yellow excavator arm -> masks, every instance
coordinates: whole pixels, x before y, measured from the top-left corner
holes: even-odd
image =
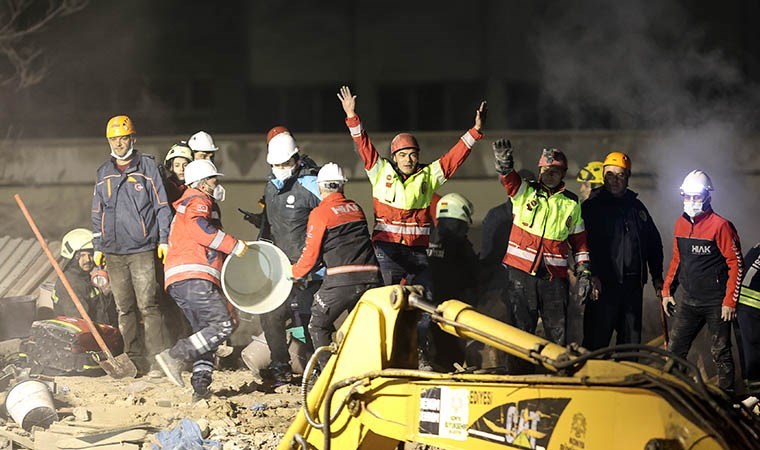
[[[414,287],[391,286],[367,291],[343,324],[331,349],[334,354],[307,394],[308,378],[304,384],[304,405],[282,442],[279,449],[395,449],[405,441],[449,449],[499,449],[512,448],[536,450],[642,449],[730,449],[759,448],[758,422],[747,410],[735,407],[718,389],[705,385],[697,372],[687,375],[688,363],[653,347],[634,345],[615,347],[594,352],[563,347],[483,315],[464,303],[452,299],[436,307],[423,301],[420,291]],[[545,374],[516,376],[488,370],[453,373],[436,373],[417,370],[416,324],[423,310],[445,331],[465,339],[474,339],[542,367]],[[632,362],[636,358],[653,364]]]

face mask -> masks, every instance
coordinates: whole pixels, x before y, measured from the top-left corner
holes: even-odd
[[[683,201],[684,208],[684,212],[689,216],[693,218],[703,212],[704,202],[702,201]]]
[[[224,188],[221,184],[217,184],[214,189],[212,195],[212,196],[215,200],[219,202],[223,202],[225,200],[226,192]]]
[[[272,167],[272,173],[275,178],[281,181],[285,181],[293,175],[294,167],[282,168],[278,168]]]
[[[120,161],[126,160],[130,158],[133,152],[134,148],[133,143],[130,143],[130,146],[128,150],[123,156],[117,156],[113,150],[111,152],[111,156],[118,160],[122,160]]]

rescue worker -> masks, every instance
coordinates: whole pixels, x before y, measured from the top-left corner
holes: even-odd
[[[165,266],[165,286],[167,291],[180,307],[191,324],[193,334],[176,342],[174,346],[156,355],[156,359],[166,375],[174,384],[184,387],[181,371],[185,362],[193,362],[191,381],[193,389],[193,401],[208,397],[210,393],[209,387],[212,381],[213,361],[214,352],[233,332],[233,319],[228,310],[227,301],[222,292],[220,281],[222,267],[227,254],[242,256],[248,248],[246,243],[224,232],[219,217],[219,202],[225,199],[225,190],[218,180],[221,175],[210,160],[195,160],[186,167],[186,182],[188,188],[174,206],[177,212],[173,221],[169,238],[170,250]]]
[[[320,197],[317,180],[317,165],[305,155],[301,156],[294,138],[287,128],[278,126],[271,129],[267,134],[267,162],[271,165],[272,173],[265,187],[263,217],[261,215],[259,239],[270,240],[286,254],[291,263],[297,262],[301,255],[305,244],[308,219],[311,211],[319,205]],[[317,272],[299,288],[294,287],[287,301],[272,312],[261,315],[261,323],[271,355],[271,362],[268,367],[261,369],[258,375],[273,386],[290,383],[292,379],[292,374],[287,343],[286,325],[291,318],[295,326],[308,326],[314,293],[319,289],[323,272]],[[306,331],[307,345],[311,345],[311,336]]]
[[[320,288],[314,296],[308,330],[315,348],[330,344],[335,322],[342,313],[352,309],[366,290],[381,285],[380,270],[372,246],[365,215],[357,203],[344,196],[344,185],[347,181],[341,168],[336,163],[327,163],[319,171],[317,177],[318,187],[322,201],[309,215],[306,238],[301,257],[293,267],[293,277],[297,284],[302,284],[308,276],[322,265],[326,268],[326,275]],[[323,369],[329,358],[329,353],[324,352],[319,355],[319,364]]]
[[[193,153],[193,160],[202,160],[204,159],[214,161],[216,153],[219,149],[215,144],[212,136],[204,131],[199,131],[191,136],[188,141],[188,145]]]
[[[675,316],[670,332],[669,351],[686,359],[692,342],[706,323],[710,335],[711,355],[717,369],[719,387],[730,395],[734,395],[734,365],[731,352],[731,323],[736,317],[736,305],[739,295],[743,266],[739,237],[732,223],[713,211],[711,201],[712,182],[707,174],[700,170],[693,170],[685,178],[680,188],[684,212],[675,222],[673,252],[662,292],[662,306],[667,316]],[[676,283],[684,289],[681,299],[677,304],[674,298]]]
[[[193,159],[193,153],[186,141],[180,141],[172,146],[166,156],[164,162],[164,169],[166,174],[165,181],[165,186],[169,202],[172,207],[174,202],[179,199],[186,188],[184,172],[186,167]]]
[[[632,166],[630,158],[623,152],[610,152],[603,162],[603,188],[592,191],[589,198],[582,204],[582,215],[588,236],[588,245],[592,256],[591,271],[599,279],[600,289],[598,300],[585,303],[583,346],[590,350],[595,350],[609,345],[613,330],[617,333],[617,345],[641,342],[643,294],[643,287],[647,282],[647,267],[650,273],[656,296],[660,297],[663,285],[663,249],[660,234],[646,207],[628,187]]]
[[[346,114],[346,122],[372,186],[375,221],[372,237],[383,280],[386,285],[399,284],[405,277],[408,283],[424,285],[429,292],[431,288],[431,273],[427,260],[426,251],[433,219],[428,208],[435,191],[452,176],[468,156],[472,147],[483,135],[481,131],[486,117],[486,102],[482,102],[476,113],[475,123],[445,155],[428,165],[419,163],[420,148],[415,137],[408,133],[400,133],[393,138],[390,147],[390,159],[381,158],[368,136],[355,112],[356,98],[347,86],[343,86],[337,95]]]
[[[157,267],[156,254],[161,261],[166,257],[171,212],[156,161],[152,156],[141,154],[134,147],[136,141],[134,123],[124,114],[112,118],[107,122],[106,133],[112,157],[98,168],[92,206],[94,261],[96,265],[102,267],[106,258],[112,291],[119,315],[119,328],[124,340],[125,353],[131,358],[141,372],[147,372],[154,355],[163,349],[162,317],[157,300],[158,283],[156,279]],[[141,318],[144,347],[138,339]]]
[[[69,283],[89,316],[93,322],[116,326],[118,322],[115,304],[111,295],[104,293],[93,284],[91,273],[95,267],[93,259],[93,235],[91,231],[83,228],[76,228],[65,234],[61,243],[61,257],[67,260],[63,269]],[[78,318],[82,317],[63,284],[62,280],[58,279],[52,292],[53,307],[55,316],[64,316]]]
[[[737,321],[740,331],[740,338],[742,361],[742,372],[749,395],[756,397],[760,396],[760,273],[760,243],[758,243],[745,255],[744,260],[748,266],[747,272],[744,276],[736,309]]]
[[[603,172],[604,163],[600,161],[589,161],[579,172],[575,180],[579,183],[579,197],[581,202],[586,200],[594,189],[601,187],[604,183]]]
[[[577,196],[566,190],[563,179],[567,171],[567,157],[558,149],[544,149],[538,162],[539,174],[536,182],[521,179],[514,169],[511,143],[504,138],[493,143],[495,166],[501,182],[512,201],[514,217],[507,250],[502,263],[508,268],[512,317],[515,326],[531,333],[535,332],[539,315],[542,319],[547,339],[564,346],[566,338],[566,311],[568,300],[568,249],[572,248],[576,265],[576,274],[584,292],[590,288],[589,253],[586,240],[586,233]]]
[[[441,197],[436,206],[437,225],[433,231],[427,251],[428,258],[432,273],[433,286],[432,295],[435,305],[452,298],[474,305],[476,304],[476,288],[479,275],[479,259],[467,235],[472,221],[474,206],[467,198],[457,193],[450,193]],[[454,364],[464,362],[464,341],[443,331],[437,326],[428,326],[421,332],[427,332],[427,342],[423,342],[423,351],[427,353],[427,358],[433,368],[448,371],[454,370]]]

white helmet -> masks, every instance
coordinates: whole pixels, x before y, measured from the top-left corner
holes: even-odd
[[[344,175],[343,171],[340,166],[334,163],[330,162],[322,167],[319,171],[317,177],[317,182],[337,182],[342,184],[348,181],[348,180]]]
[[[188,164],[185,169],[185,184],[190,185],[195,182],[200,181],[206,178],[217,176],[223,176],[223,174],[218,172],[214,164],[209,160],[195,160]]]
[[[81,250],[93,249],[93,232],[84,228],[77,228],[70,231],[62,238],[61,249],[60,253],[63,258],[72,259],[77,252]]]
[[[685,177],[681,186],[680,187],[680,191],[681,195],[689,195],[708,194],[709,192],[714,190],[712,184],[711,180],[707,174],[700,170],[693,170]]]
[[[212,136],[207,133],[203,131],[199,131],[190,137],[188,141],[188,145],[193,151],[210,152],[214,152],[219,150],[217,146],[214,143]]]
[[[472,215],[474,212],[474,206],[467,198],[457,193],[450,193],[441,197],[436,206],[436,219],[447,218],[451,218],[463,221],[472,224]]]
[[[283,164],[299,152],[299,150],[293,137],[288,130],[280,131],[280,132],[269,139],[268,142],[267,163],[271,165],[276,164]]]

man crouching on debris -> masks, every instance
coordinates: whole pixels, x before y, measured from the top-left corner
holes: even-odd
[[[173,347],[156,355],[156,360],[169,379],[178,386],[185,387],[180,374],[185,362],[193,361],[191,383],[194,391],[193,402],[210,396],[209,387],[212,381],[213,355],[218,346],[228,338],[233,330],[233,321],[220,287],[220,275],[225,256],[230,253],[241,257],[247,249],[247,245],[222,231],[219,208],[216,202],[224,200],[224,190],[217,178],[220,174],[210,160],[195,160],[185,168],[185,182],[189,187],[174,205],[176,212],[169,235],[169,250],[165,265],[165,284],[167,291],[180,307],[190,323],[194,334],[177,342]]]

